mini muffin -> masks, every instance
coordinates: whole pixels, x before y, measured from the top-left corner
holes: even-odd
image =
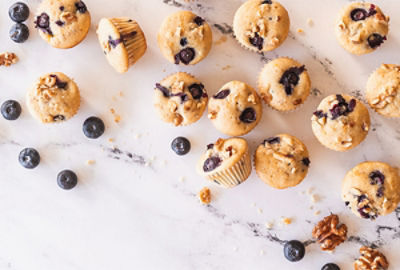
[[[240,136],[248,133],[253,129],[254,129],[261,119],[262,115],[262,106],[260,98],[254,89],[245,83],[238,81],[231,81],[224,85],[217,94],[214,95],[210,100],[208,107],[208,116],[211,121],[217,130],[227,135],[234,136]]]
[[[310,163],[308,151],[305,145],[300,140],[293,136],[286,134],[280,134],[278,135],[267,139],[256,149],[254,160],[256,173],[262,181],[274,188],[280,189],[284,189],[298,185],[306,177]]]
[[[221,139],[220,137],[214,144],[208,144],[206,153],[202,155],[198,163],[197,169],[199,174],[212,181],[227,188],[236,186],[245,181],[251,173],[251,162],[247,140],[240,138]]]
[[[78,87],[75,82],[64,74],[59,72],[52,73],[49,73],[39,78],[31,89],[27,92],[27,106],[31,114],[37,119],[43,123],[50,123],[66,121],[76,114],[80,106],[80,93]]]
[[[89,30],[91,23],[91,17],[84,2],[77,0],[43,0],[39,6],[37,12],[37,16],[35,22],[35,27],[38,28],[40,36],[53,47],[64,49],[71,48],[79,44],[86,36]]]
[[[370,118],[369,113],[365,105],[355,98],[344,94],[343,95],[337,94],[339,95],[331,95],[323,99],[311,118],[312,124],[312,129],[314,134],[320,143],[331,150],[340,151],[347,151],[359,145],[366,137],[368,133],[370,125]]]
[[[385,41],[389,31],[389,17],[385,16],[379,7],[370,3],[354,2],[356,3],[351,3],[344,7],[339,16],[336,23],[335,30],[336,36],[339,43],[346,50],[353,54],[360,55],[370,53],[374,51]]]
[[[259,52],[270,51],[280,46],[284,42],[288,35],[290,26],[290,21],[287,10],[278,2],[274,0],[248,0],[239,7],[234,16],[233,27],[235,36],[241,45],[250,50]]]
[[[176,126],[183,126],[191,124],[199,120],[203,114],[208,101],[208,96],[203,84],[197,79],[188,73],[178,72],[167,77],[155,85],[154,100],[154,105],[158,114],[163,121],[168,123],[172,123]]]
[[[100,20],[97,33],[100,44],[109,63],[117,72],[122,73],[126,72],[133,64],[143,56],[147,48],[145,36],[137,22],[128,18],[104,18]]]
[[[158,45],[162,53],[167,60],[178,65],[180,64],[187,65],[193,65],[204,59],[208,54],[211,48],[212,42],[212,29],[204,19],[189,11],[179,11],[172,14],[165,19],[161,26],[157,37]]]
[[[278,58],[266,64],[259,75],[258,82],[259,92],[261,97],[265,102],[267,104],[274,109],[280,111],[290,111],[295,109],[305,101],[309,95],[311,86],[310,78],[305,68],[305,66],[290,58],[282,57],[283,58]]]
[[[368,80],[366,90],[366,98],[370,106],[377,112],[382,115],[386,117],[400,117],[400,66],[392,64],[383,64],[373,73],[372,73]]]
[[[367,219],[374,219],[379,216],[389,214],[395,210],[400,201],[400,179],[397,168],[392,167],[388,164],[381,162],[364,162],[359,164],[347,173],[342,183],[342,199],[355,215]]]

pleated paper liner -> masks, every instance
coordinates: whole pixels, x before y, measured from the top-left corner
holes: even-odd
[[[224,170],[209,174],[205,176],[207,179],[223,186],[226,188],[230,188],[238,185],[247,180],[251,173],[252,168],[250,156],[248,150],[243,154],[240,160],[235,163],[234,165]]]
[[[113,25],[117,28],[121,36],[123,43],[128,55],[128,68],[134,64],[138,60],[143,56],[146,51],[147,47],[145,36],[138,23],[135,21],[125,17],[119,18],[111,18],[110,20]]]

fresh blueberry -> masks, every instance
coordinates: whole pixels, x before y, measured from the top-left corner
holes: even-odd
[[[250,37],[249,40],[250,44],[252,44],[255,48],[256,46],[258,50],[262,50],[264,41],[264,39],[262,37],[261,38],[257,32],[255,32],[254,37]]]
[[[30,11],[28,6],[24,3],[20,2],[18,2],[14,4],[9,8],[9,15],[12,21],[19,23],[25,21],[29,16]]]
[[[208,172],[213,170],[217,168],[217,167],[221,165],[221,161],[222,162],[220,158],[216,156],[212,156],[212,157],[206,159],[203,165],[203,170],[204,172]]]
[[[22,150],[19,155],[19,161],[22,166],[28,169],[32,169],[38,166],[40,162],[40,156],[37,150],[36,150],[32,148],[26,148]]]
[[[193,48],[189,47],[188,47],[184,49],[183,49],[177,54],[176,54],[174,58],[175,58],[175,64],[179,64],[181,62],[186,65],[188,65],[195,57],[195,51]]]
[[[329,264],[325,264],[321,269],[322,270],[340,270],[340,267],[337,265],[333,263],[327,263]]]
[[[57,176],[57,183],[60,188],[67,190],[69,190],[73,188],[77,185],[78,180],[77,176],[73,171],[69,170],[62,170]]]
[[[83,133],[84,133],[86,137],[93,139],[99,138],[104,132],[105,131],[105,127],[104,123],[100,118],[93,116],[86,119],[83,124]]]
[[[297,240],[292,240],[290,241],[285,243],[284,248],[284,255],[289,261],[294,262],[300,261],[304,256],[305,254],[305,247],[303,243]]]
[[[302,158],[302,162],[306,167],[310,167],[309,166],[311,162],[309,158],[307,157],[303,159]]]
[[[263,4],[272,4],[272,0],[265,0],[261,2],[261,6]]]
[[[9,34],[11,39],[15,42],[18,43],[22,43],[26,41],[28,39],[29,35],[29,30],[27,26],[25,24],[21,23],[15,23],[10,30]]]
[[[255,121],[256,121],[256,113],[254,109],[250,107],[248,107],[243,111],[239,117],[239,119],[243,122],[249,124],[247,123],[251,123]]]
[[[317,118],[320,118],[327,117],[327,114],[325,113],[321,110],[318,110],[313,113]]]
[[[369,174],[370,182],[371,185],[375,185],[377,184],[382,185],[384,184],[385,176],[380,171],[376,170],[374,170]]]
[[[213,98],[218,99],[223,99],[227,97],[230,93],[230,90],[228,89],[224,89],[226,90],[222,90],[218,92],[218,93],[213,96]]]
[[[191,146],[190,142],[187,138],[183,137],[177,137],[172,141],[171,146],[172,150],[178,155],[183,155],[187,154],[190,150]]]
[[[18,119],[20,115],[22,110],[20,105],[17,101],[13,100],[8,100],[4,102],[1,107],[1,113],[6,120],[14,120]]]

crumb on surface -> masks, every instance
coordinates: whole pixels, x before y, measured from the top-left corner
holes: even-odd
[[[116,112],[114,108],[111,108],[110,111],[114,117],[114,122],[116,123],[120,123],[121,119],[121,116],[118,114]]]
[[[114,138],[109,138],[108,141],[109,142],[111,143],[115,141]]]
[[[257,211],[260,215],[261,214],[263,213],[263,209],[259,208],[258,207]]]
[[[318,210],[314,212],[314,215],[317,216],[321,214],[321,212],[322,211]]]
[[[282,224],[286,225],[290,225],[292,223],[292,219],[287,217],[282,217],[281,221],[282,223]]]
[[[182,182],[186,181],[185,180],[185,177],[181,176],[180,178],[179,176],[179,181]]]
[[[314,24],[313,20],[310,18],[307,19],[307,23],[309,26],[313,26]]]
[[[219,39],[214,42],[216,46],[217,45],[220,45],[226,42],[227,41],[227,37],[225,36],[221,36]]]
[[[88,165],[94,165],[95,164],[95,160],[87,160],[86,163]]]
[[[264,250],[260,250],[260,254],[261,256],[265,254]]]
[[[201,203],[205,204],[209,204],[211,201],[211,192],[209,188],[207,187],[205,187],[201,189],[199,193],[199,198],[201,202]]]
[[[312,194],[310,198],[312,203],[317,203],[319,200],[320,199],[318,195],[314,194]]]
[[[302,28],[298,28],[297,31],[299,33],[304,33],[304,30]]]
[[[267,222],[266,221],[265,226],[268,230],[271,230],[273,227],[273,223],[271,222]]]
[[[223,67],[222,68],[223,71],[228,70],[231,68],[231,65],[227,65]]]

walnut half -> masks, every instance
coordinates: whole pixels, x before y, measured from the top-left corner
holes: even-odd
[[[339,218],[336,214],[332,214],[326,217],[317,224],[314,228],[312,232],[312,236],[317,239],[317,242],[321,244],[321,250],[331,251],[335,249],[339,245],[345,241],[347,237],[347,226],[344,224],[339,224]]]
[[[7,67],[18,62],[18,58],[16,54],[14,53],[5,52],[0,54],[0,66],[4,65],[5,66]]]
[[[364,246],[360,248],[360,252],[361,256],[354,263],[354,269],[357,270],[384,270],[388,269],[389,265],[389,264],[385,256],[380,252],[377,250]]]

